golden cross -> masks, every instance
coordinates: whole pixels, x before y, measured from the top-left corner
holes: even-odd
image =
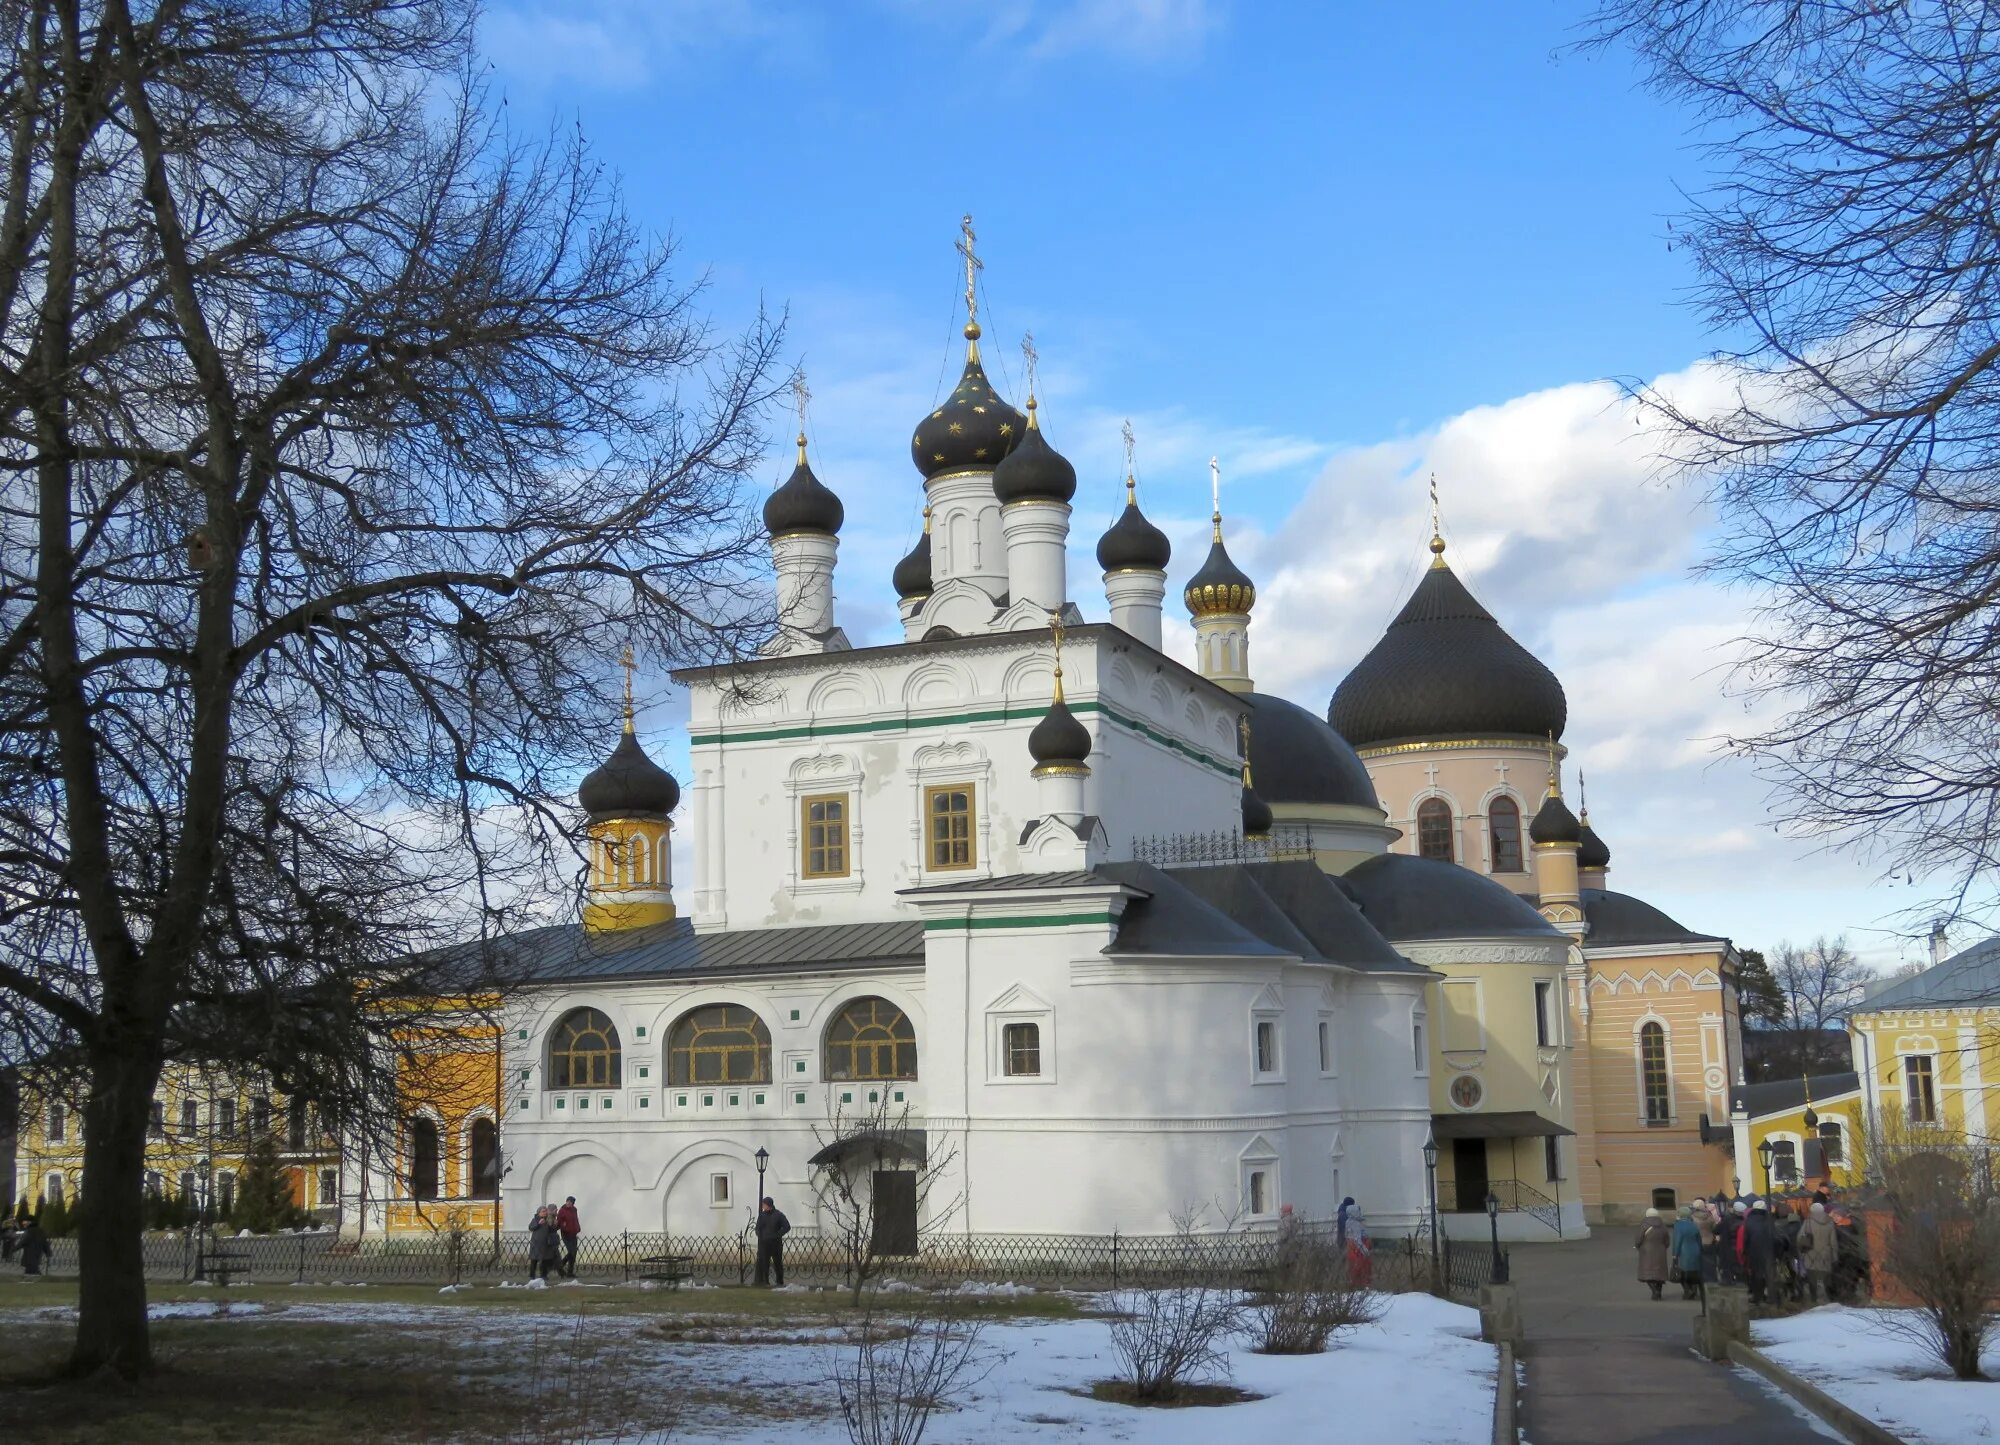
[[[624,730],[627,734],[634,732],[633,676],[636,665],[632,649],[628,646],[622,650],[620,661],[625,673],[624,684]]]
[[[1064,628],[1060,611],[1056,609],[1050,609],[1048,615],[1054,650],[1054,689],[1053,700],[1059,704],[1063,701],[1061,650]]]
[[[1038,353],[1031,333],[1025,333],[1021,344],[1027,375],[1027,389],[1030,400],[1034,399],[1037,389]]]
[[[1560,798],[1560,788],[1558,756],[1552,730],[1547,732],[1549,767],[1549,796]]]
[[[964,258],[966,281],[965,297],[968,310],[968,323],[977,325],[976,273],[983,268],[983,263],[975,254],[976,235],[971,215],[967,213],[962,218],[961,227],[962,237],[955,247]]]
[[[811,395],[803,369],[794,370],[790,384],[794,400],[794,406],[798,419],[800,432],[804,433],[806,414]]]
[[[1432,568],[1440,568],[1444,566],[1443,555],[1446,545],[1441,534],[1439,499],[1437,480],[1434,471],[1429,479],[1429,489],[1432,529],[1432,536],[1429,546],[1433,556]]]
[[[1239,734],[1240,750],[1243,764],[1242,775],[1243,786],[1248,788],[1253,786],[1251,773],[1250,752],[1251,724],[1247,714],[1239,717]]]

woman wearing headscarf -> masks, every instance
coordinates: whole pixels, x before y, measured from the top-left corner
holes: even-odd
[[[1703,1258],[1702,1236],[1691,1206],[1682,1206],[1672,1230],[1670,1243],[1671,1267],[1670,1274],[1678,1278],[1684,1300],[1695,1299],[1702,1278]]]
[[[1657,1208],[1648,1208],[1644,1222],[1635,1238],[1634,1246],[1638,1253],[1637,1278],[1649,1287],[1652,1300],[1662,1299],[1662,1288],[1667,1278],[1670,1236]]]

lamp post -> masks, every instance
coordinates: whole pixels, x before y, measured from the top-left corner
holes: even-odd
[[[1434,1276],[1438,1260],[1438,1221],[1436,1168],[1439,1150],[1436,1138],[1432,1135],[1427,1138],[1422,1150],[1427,1172],[1431,1243],[1431,1258]]]
[[[1765,1194],[1769,1195],[1771,1187],[1771,1174],[1773,1157],[1775,1153],[1775,1147],[1772,1140],[1767,1137],[1758,1145],[1756,1150],[1761,1162],[1764,1176]]]
[[[1490,1224],[1492,1243],[1492,1283],[1503,1284],[1508,1282],[1508,1263],[1500,1248],[1497,1230],[1498,1213],[1500,1208],[1496,1193],[1489,1192],[1485,1201]]]
[[[196,1229],[196,1252],[193,1278],[197,1281],[206,1281],[205,1237],[207,1232],[210,1189],[211,1160],[205,1155],[197,1160],[196,1169],[198,1186]]]
[[[761,1213],[762,1202],[765,1196],[764,1183],[769,1157],[769,1151],[761,1145],[754,1155],[758,1177],[757,1198],[754,1212]]]

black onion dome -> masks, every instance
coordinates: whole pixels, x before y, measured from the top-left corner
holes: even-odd
[[[1608,847],[1588,822],[1583,822],[1579,828],[1577,861],[1580,867],[1586,869],[1607,869],[1611,858]]]
[[[673,777],[649,758],[630,731],[626,731],[608,759],[584,778],[578,789],[578,801],[593,821],[640,815],[664,815],[671,812],[679,800],[680,787]]]
[[[796,532],[809,532],[836,536],[844,519],[844,508],[838,497],[815,477],[805,457],[805,438],[802,432],[798,441],[799,459],[791,476],[766,499],[762,514],[767,533],[773,537]]]
[[[1380,809],[1377,792],[1363,762],[1350,745],[1323,720],[1309,710],[1280,697],[1252,692],[1240,696],[1250,707],[1249,759],[1259,794],[1277,804],[1325,804]]]
[[[1579,843],[1580,823],[1559,795],[1549,794],[1529,826],[1529,837],[1536,843]]]
[[[1091,752],[1092,742],[1088,729],[1071,713],[1059,692],[1048,711],[1031,731],[1028,740],[1028,749],[1038,767],[1075,767],[1083,764]]]
[[[1241,789],[1241,816],[1243,837],[1250,838],[1268,836],[1273,826],[1273,812],[1253,788],[1247,784]]]
[[[931,537],[927,514],[923,531],[914,547],[896,564],[892,574],[892,581],[899,600],[909,601],[928,597],[933,591]]]
[[[1101,569],[1107,573],[1123,571],[1165,571],[1171,558],[1171,545],[1167,535],[1147,520],[1137,507],[1135,491],[1128,478],[1128,499],[1124,510],[1099,540],[1096,553]]]
[[[983,370],[976,343],[977,326],[968,326],[968,357],[958,385],[942,405],[917,425],[912,440],[912,460],[926,480],[949,472],[992,469],[1019,443],[1026,427],[1026,417],[998,396]]]
[[[1196,616],[1248,612],[1254,603],[1256,594],[1254,583],[1232,562],[1221,538],[1220,521],[1217,517],[1211,548],[1202,566],[1184,588],[1184,601],[1190,613]]]
[[[996,496],[1003,505],[1017,501],[1049,501],[1067,503],[1074,495],[1077,485],[1075,468],[1048,443],[1035,418],[1036,402],[1031,395],[1026,429],[1019,442],[1002,460],[994,470],[993,485]]]
[[[1383,636],[1334,691],[1327,719],[1355,747],[1422,739],[1480,739],[1494,737],[1561,738],[1566,722],[1566,700],[1560,682],[1550,670],[1506,633],[1447,567],[1440,563],[1429,570]]]

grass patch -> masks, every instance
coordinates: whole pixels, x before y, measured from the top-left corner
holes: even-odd
[[[1230,1384],[1218,1383],[1194,1383],[1175,1386],[1172,1390],[1153,1397],[1140,1396],[1128,1380],[1100,1380],[1087,1387],[1071,1392],[1099,1401],[1146,1408],[1194,1408],[1223,1406],[1251,1402],[1265,1397]]]

